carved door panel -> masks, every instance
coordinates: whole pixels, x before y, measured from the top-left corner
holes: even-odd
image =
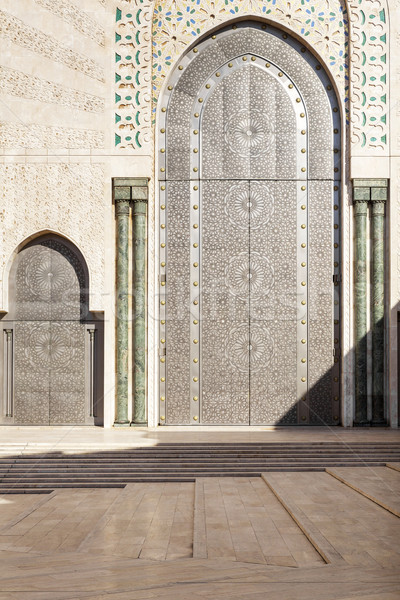
[[[249,424],[249,327],[248,323],[249,309],[249,213],[247,204],[249,182],[244,180],[234,183],[224,180],[209,180],[202,183],[202,215],[201,258],[199,267],[201,271],[200,323],[201,339],[200,356],[201,392],[201,422],[205,424]],[[232,215],[232,203],[235,199],[244,208],[240,216],[240,227]]]

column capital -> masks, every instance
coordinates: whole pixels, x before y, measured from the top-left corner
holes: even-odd
[[[122,178],[118,177],[112,179],[113,189],[113,200],[115,204],[123,201],[136,203],[137,202],[148,202],[148,178]]]

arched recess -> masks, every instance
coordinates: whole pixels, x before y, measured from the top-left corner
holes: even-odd
[[[160,210],[160,424],[322,424],[339,422],[340,287],[339,283],[340,245],[340,112],[332,84],[316,58],[308,54],[306,59],[298,42],[274,28],[252,22],[245,22],[226,28],[203,40],[184,56],[172,74],[159,111],[160,146],[158,163]]]
[[[103,331],[102,322],[89,312],[89,277],[87,265],[82,254],[71,242],[56,234],[49,233],[32,238],[20,245],[14,256],[8,277],[10,310],[0,321],[0,381],[3,401],[1,407],[0,422],[11,424],[59,425],[74,424],[101,424],[103,417],[102,394]]]

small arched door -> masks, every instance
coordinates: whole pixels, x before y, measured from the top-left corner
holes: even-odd
[[[46,236],[35,240],[22,248],[16,256],[10,272],[10,311],[0,323],[3,330],[3,384],[4,395],[2,421],[17,424],[53,425],[94,423],[99,408],[96,399],[96,358],[99,334],[99,326],[89,320],[88,305],[88,278],[84,262],[78,251],[71,244],[55,236]]]
[[[339,366],[337,357],[339,345],[339,294],[333,277],[339,265],[339,231],[340,123],[336,98],[329,80],[312,54],[281,31],[254,23],[245,23],[226,28],[200,43],[184,58],[173,75],[161,108],[160,189],[160,355],[160,406],[161,424],[316,424],[337,423],[339,414]]]

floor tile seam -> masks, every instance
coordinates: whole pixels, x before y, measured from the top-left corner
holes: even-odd
[[[213,506],[208,507],[207,503],[208,497],[212,494],[207,494],[205,488],[205,512],[206,534],[206,542],[208,548],[210,535],[216,530],[212,527],[213,524],[223,525],[223,530],[229,539],[232,551],[234,551],[230,533],[229,526],[225,509],[223,505],[223,497],[219,482],[219,477],[212,481],[212,487],[214,490],[213,498],[217,497],[217,498]],[[216,506],[219,510],[214,510],[210,515],[210,510],[214,509]],[[218,514],[218,519],[214,516]],[[219,499],[221,502],[219,505]]]
[[[355,478],[358,479],[357,475],[360,476],[362,470],[362,478],[371,484],[374,485],[378,479],[387,490],[399,497],[399,492],[391,486],[393,483],[399,486],[400,490],[400,475],[397,475],[397,471],[386,467],[386,465],[382,467],[368,467],[367,469],[355,467],[351,468],[343,467],[326,467],[325,471],[330,473],[333,471],[340,475],[338,471],[342,472],[344,471],[348,474],[352,475],[355,470]],[[392,478],[392,482],[386,478]]]
[[[167,483],[163,483],[161,491],[159,491],[158,496],[157,502],[152,513],[151,519],[149,519],[148,524],[147,531],[144,542],[142,546],[138,557],[139,559],[143,550],[151,549],[151,546],[146,546],[146,542],[149,536],[149,533],[155,520],[156,515],[161,502],[162,502],[163,493],[166,488]],[[137,511],[143,502],[145,495],[144,495],[137,509]],[[168,543],[165,548],[165,552],[164,559],[165,559],[167,553]],[[151,486],[150,489],[151,490],[153,486]]]
[[[232,507],[225,504],[225,509],[227,514],[229,530],[230,532],[234,550],[237,557],[240,550],[241,545],[240,543],[241,533],[243,533],[243,527],[236,527],[235,524],[237,521],[236,514],[238,516],[244,515],[247,521],[248,529],[253,532],[254,546],[254,550],[260,554],[265,560],[265,556],[251,521],[247,513],[245,505],[240,493],[240,488],[248,481],[246,477],[245,479],[232,478],[232,482],[229,482],[236,492],[234,499],[239,501],[239,502]],[[240,503],[240,507],[237,505]]]
[[[208,559],[207,544],[207,532],[206,525],[205,502],[204,479],[198,477],[195,481],[194,508],[193,521],[193,559],[203,558]]]
[[[343,477],[336,473],[332,470],[327,468],[326,473],[333,477],[342,483],[347,486],[385,510],[399,518],[400,518],[400,511],[393,508],[386,504],[382,501],[366,491],[358,487],[354,484]]]
[[[130,491],[125,488],[120,488],[119,492],[112,501],[109,506],[106,510],[102,517],[100,517],[93,529],[92,529],[77,548],[77,552],[87,552],[85,550],[92,541],[95,540],[100,531],[104,530],[107,525],[112,517],[111,511],[116,507],[114,505],[119,503],[123,500],[123,496],[128,494]]]
[[[171,529],[169,542],[167,548],[166,557],[168,557],[169,552],[171,543],[171,539],[175,539],[174,532],[174,523],[180,523],[180,520],[176,518],[178,514],[181,510],[180,507],[182,502],[186,507],[186,502],[183,502],[189,490],[185,490],[184,484],[180,483],[178,486],[177,499],[175,511]],[[191,516],[191,526],[189,529],[191,532],[191,540],[190,544],[192,552],[192,556],[193,558],[194,536],[194,500],[195,502],[194,493],[194,489],[191,488],[190,491],[191,500],[190,502],[191,508],[190,512]],[[186,526],[186,519],[184,522]]]
[[[13,519],[0,528],[0,536],[6,532],[9,529],[13,527],[20,522],[21,522],[27,517],[34,512],[40,507],[48,502],[56,493],[56,491],[54,491],[49,494],[41,498],[30,507],[21,512]]]
[[[297,504],[294,504],[285,497],[285,493],[276,482],[268,481],[268,474],[262,474],[262,478],[286,511],[306,537],[312,546],[327,564],[341,565],[345,562],[342,556],[310,520]]]
[[[45,519],[46,519],[56,511],[56,507],[51,507],[50,511],[42,516],[37,520],[25,531],[23,533],[15,534],[14,533],[15,537],[24,537],[28,535]],[[39,510],[48,503],[43,503],[43,505],[40,505],[37,510]],[[33,517],[35,511],[25,517],[28,519],[31,515]],[[55,496],[53,496],[50,500],[50,502],[54,500]],[[21,525],[22,523],[24,521],[21,521]],[[10,535],[14,535],[12,534],[7,534]]]
[[[236,557],[236,560],[238,560],[238,556],[236,551],[231,529],[230,525],[230,521],[226,507],[225,501],[224,498],[223,487],[225,486],[221,486],[221,483],[226,483],[225,479],[218,478],[218,487],[219,487],[225,514],[226,521],[227,527],[227,531],[231,543],[231,547]]]
[[[168,555],[168,551],[171,543],[171,537],[173,528],[178,504],[179,492],[179,487],[178,485],[178,490],[175,494],[174,499],[174,508],[173,513],[170,520],[171,525],[169,526],[168,541],[165,546],[165,559],[166,559]],[[164,489],[166,490],[168,485],[169,484],[167,484]],[[176,486],[174,484],[174,490]],[[156,511],[154,514],[157,515]]]

